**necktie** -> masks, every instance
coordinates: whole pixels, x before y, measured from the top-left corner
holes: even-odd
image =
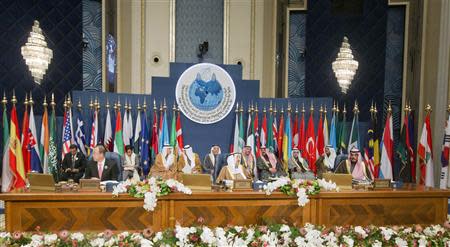
[[[98,171],[99,177],[101,180],[102,176],[103,168],[103,164],[101,163],[99,163],[98,166]]]
[[[75,157],[76,156],[72,155],[72,168],[74,168],[75,164]]]

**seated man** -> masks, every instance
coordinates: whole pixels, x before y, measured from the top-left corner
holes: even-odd
[[[288,161],[288,167],[291,179],[307,179],[311,180],[315,178],[314,174],[309,168],[307,161],[301,157],[300,151],[296,148],[293,148],[291,157]]]
[[[123,180],[130,179],[134,180],[135,181],[139,181],[140,177],[138,171],[140,168],[140,160],[139,155],[134,153],[133,151],[133,147],[131,145],[127,145],[126,147],[125,145],[125,153],[123,157],[122,156],[123,170]]]
[[[256,168],[256,161],[252,152],[252,147],[247,145],[245,146],[244,147],[242,157],[242,162],[244,169],[246,169],[248,174],[250,174],[251,178],[253,178],[257,177],[256,174],[257,173]]]
[[[89,162],[86,168],[85,178],[88,179],[94,178],[99,179],[102,181],[111,180],[118,180],[118,175],[119,173],[118,166],[114,160],[107,159],[105,158],[106,148],[102,144],[98,144],[93,151],[93,160]]]
[[[154,177],[161,178],[165,180],[170,179],[178,179],[178,172],[177,157],[173,152],[173,147],[169,145],[165,144],[167,145],[164,145],[163,150],[156,156],[154,165],[151,167],[149,176]]]
[[[201,164],[200,159],[197,153],[194,153],[192,147],[189,145],[185,145],[183,149],[182,158],[181,156],[178,162],[178,171],[187,174],[196,174],[201,173]]]
[[[246,169],[242,166],[241,161],[242,158],[240,153],[235,153],[230,155],[229,155],[227,159],[227,165],[224,166],[221,170],[216,180],[216,183],[220,183],[226,180],[248,179],[250,178],[250,174],[247,173]]]
[[[202,165],[202,169],[203,173],[209,174],[213,176],[214,176],[214,168],[218,162],[219,155],[221,154],[221,150],[219,146],[217,145],[213,145],[209,153],[205,155],[203,164]]]
[[[260,151],[261,149],[261,155],[257,160],[257,166],[260,180],[265,181],[269,180],[269,178],[275,178],[285,176],[287,175],[283,168],[282,164],[280,163],[273,153],[267,150],[265,146],[261,146]]]
[[[61,180],[63,181],[67,181],[68,179],[72,179],[77,183],[79,183],[79,179],[83,177],[85,171],[86,161],[85,157],[80,151],[79,153],[77,147],[75,144],[71,144],[70,147],[70,152],[65,155],[61,165]]]
[[[365,162],[363,162],[361,158],[359,148],[358,150],[355,146],[350,150],[349,159],[341,161],[337,166],[335,170],[335,173],[349,174],[352,174],[353,179],[360,180],[370,180],[372,179],[372,175]]]
[[[318,178],[322,178],[322,174],[327,172],[331,172],[334,168],[334,164],[336,157],[336,152],[332,146],[331,145],[327,145],[324,149],[324,154],[320,156],[318,160],[316,162],[317,172],[317,176]]]

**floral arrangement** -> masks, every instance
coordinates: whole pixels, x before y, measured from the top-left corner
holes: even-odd
[[[107,246],[249,246],[253,247],[262,246],[383,246],[450,246],[450,224],[447,220],[443,225],[435,225],[424,227],[419,225],[409,226],[376,227],[372,226],[363,227],[359,226],[351,227],[333,227],[329,228],[307,224],[303,227],[290,226],[282,224],[242,227],[238,226],[231,226],[210,228],[201,224],[190,227],[183,227],[178,225],[174,228],[159,232],[155,232],[150,229],[132,233],[128,232],[114,233],[109,230],[99,233],[86,233],[62,231],[58,233],[45,233],[38,230],[34,233],[28,232],[16,232],[12,233],[0,232],[0,246]]]
[[[282,177],[273,182],[268,183],[264,188],[267,195],[271,195],[272,192],[278,190],[289,196],[297,195],[298,199],[298,205],[302,207],[306,205],[309,201],[308,195],[314,195],[319,193],[323,189],[327,191],[340,191],[336,184],[330,181],[328,182],[323,179],[313,180],[291,179],[286,177]]]
[[[144,208],[148,211],[152,211],[156,208],[157,202],[157,197],[164,196],[169,194],[173,192],[180,192],[186,194],[192,194],[192,190],[176,180],[172,179],[164,180],[152,177],[140,182],[126,181],[122,182],[115,186],[113,192],[113,196],[117,197],[120,193],[127,193],[131,196],[138,198],[144,198]]]

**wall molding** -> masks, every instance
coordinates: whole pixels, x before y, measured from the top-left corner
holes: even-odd
[[[170,1],[169,5],[170,15],[170,23],[169,25],[170,29],[169,34],[170,32],[169,41],[169,61],[171,62],[175,62],[175,44],[176,36],[175,38],[176,32],[175,33],[176,21],[176,0],[168,0]]]

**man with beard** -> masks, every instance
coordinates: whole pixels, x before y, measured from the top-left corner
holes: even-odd
[[[332,146],[331,145],[327,145],[324,149],[324,154],[321,156],[319,158],[316,162],[317,172],[317,176],[318,178],[322,178],[322,174],[327,172],[331,172],[334,168],[334,165],[336,157],[336,152]]]
[[[209,174],[213,176],[214,176],[214,169],[215,167],[218,163],[219,155],[221,154],[221,150],[219,146],[220,145],[213,145],[211,148],[209,153],[205,155],[203,164],[202,165],[202,169],[203,173]]]
[[[259,180],[266,181],[270,180],[270,178],[274,178],[286,176],[287,175],[285,171],[283,169],[281,164],[273,153],[267,150],[265,146],[263,146],[259,149],[261,150],[261,155],[257,160],[256,164],[258,169],[259,176]]]
[[[297,148],[293,148],[291,157],[288,161],[288,167],[291,179],[307,179],[311,180],[315,178],[314,174],[309,168],[307,161],[301,157],[300,152]]]
[[[182,154],[182,158],[181,156],[178,162],[179,169],[179,173],[180,172],[187,174],[196,174],[201,173],[201,164],[200,159],[197,153],[194,153],[192,147],[189,145],[185,145]]]
[[[242,164],[247,173],[250,174],[251,178],[256,178],[257,173],[256,168],[256,163],[252,150],[251,146],[244,146],[242,157]]]
[[[165,144],[162,151],[156,156],[154,165],[151,168],[150,173],[150,177],[161,178],[165,180],[170,179],[178,179],[178,171],[177,158],[176,154],[173,153],[173,147],[167,144]]]
[[[350,150],[349,159],[341,161],[338,165],[335,170],[335,173],[348,174],[352,174],[353,179],[360,180],[370,180],[372,179],[372,175],[366,164],[362,160],[359,149],[358,150],[355,146]]]

